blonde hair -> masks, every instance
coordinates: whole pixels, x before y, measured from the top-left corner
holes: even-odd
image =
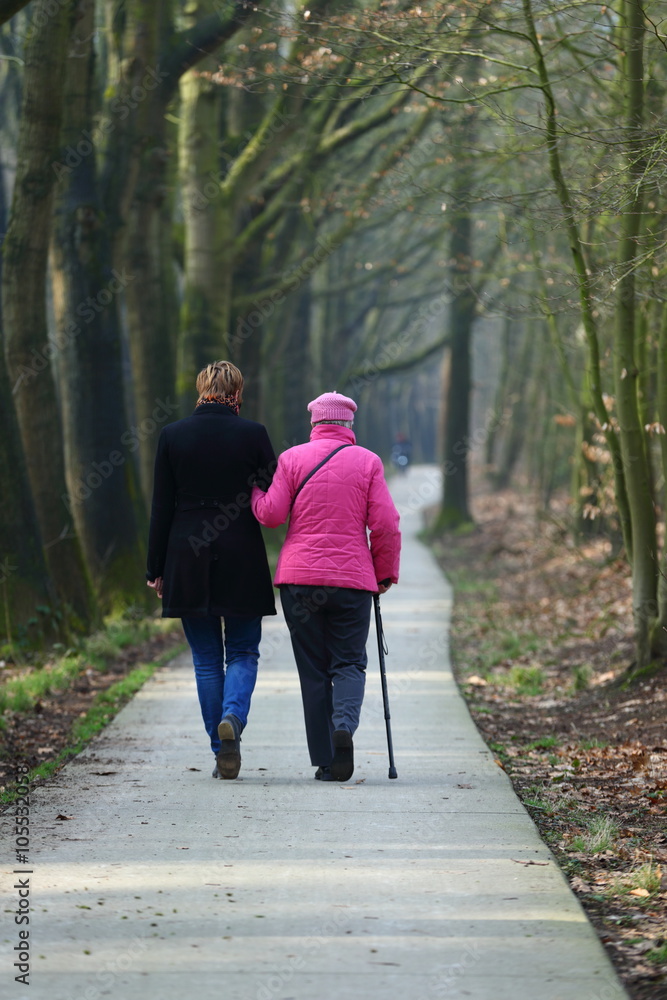
[[[199,372],[196,381],[196,387],[199,397],[198,404],[206,397],[215,397],[222,398],[238,394],[238,402],[242,402],[242,393],[244,381],[241,371],[231,362],[221,360],[209,364]]]

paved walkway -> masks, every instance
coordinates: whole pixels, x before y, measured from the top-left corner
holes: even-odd
[[[467,998],[474,1000],[622,1000],[625,996],[594,932],[500,768],[483,743],[454,684],[447,661],[447,623],[451,594],[429,553],[416,539],[419,506],[436,498],[435,470],[414,469],[394,487],[405,536],[401,583],[382,600],[390,652],[387,661],[398,780],[389,782],[375,637],[371,634],[368,695],[356,741],[357,770],[348,785],[316,783],[307,757],[296,674],[284,625],[277,619],[266,620],[260,678],[244,742],[241,778],[235,782],[213,781],[187,655],[160,671],[106,731],[48,786],[38,788],[32,798],[29,866],[14,863],[14,831],[3,817],[4,917],[0,992],[10,998],[26,996],[11,967],[22,926],[14,924],[20,890],[11,886],[29,880],[32,908],[29,927],[30,997],[42,1000],[170,1000],[361,1000]]]

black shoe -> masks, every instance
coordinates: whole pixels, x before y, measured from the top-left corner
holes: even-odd
[[[230,714],[223,718],[218,727],[218,735],[221,741],[221,748],[217,755],[217,769],[221,778],[226,779],[235,779],[239,774],[241,762],[240,747],[240,725],[235,717]]]
[[[330,766],[319,766],[316,771],[314,777],[317,780],[325,781],[329,781],[333,780],[331,775]]]
[[[354,770],[353,746],[352,735],[348,730],[335,730],[333,734],[334,756],[330,768],[331,776],[331,780],[340,781],[346,781],[350,779]]]
[[[217,762],[212,773],[212,777],[215,779],[222,778],[218,769]]]

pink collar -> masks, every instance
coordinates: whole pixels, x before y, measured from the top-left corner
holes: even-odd
[[[356,438],[353,430],[339,425],[325,424],[319,424],[312,428],[309,441],[328,440],[332,442],[356,444]]]

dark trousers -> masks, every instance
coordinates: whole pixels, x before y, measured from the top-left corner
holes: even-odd
[[[280,586],[281,601],[288,626],[300,679],[308,747],[312,765],[328,767],[333,757],[332,733],[338,729],[348,729],[353,735],[357,728],[364,693],[367,658],[365,647],[369,629],[372,596],[370,592],[346,588],[286,584]]]

